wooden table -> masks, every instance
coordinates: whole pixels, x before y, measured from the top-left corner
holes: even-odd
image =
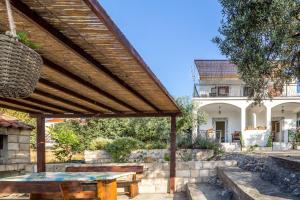
[[[82,189],[82,184],[97,183],[97,190],[95,195],[101,200],[117,200],[117,184],[116,180],[119,178],[134,175],[134,172],[67,172],[46,172],[42,173],[32,173],[24,175],[5,178],[0,179],[0,193],[30,193],[30,200],[40,200],[49,198],[54,199],[54,196],[59,196],[66,200],[72,199],[77,196],[85,198],[92,196],[91,191],[84,192]]]

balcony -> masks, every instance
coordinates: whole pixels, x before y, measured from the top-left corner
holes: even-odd
[[[193,97],[207,98],[222,97],[247,97],[252,92],[251,88],[247,87],[243,84],[195,84],[194,86],[194,90]],[[275,89],[270,88],[270,91],[273,97],[296,97],[300,96],[300,84],[294,83],[286,85],[285,85],[282,92],[278,91],[273,90]]]

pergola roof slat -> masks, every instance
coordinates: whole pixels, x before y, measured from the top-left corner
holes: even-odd
[[[63,102],[61,103],[72,105],[72,106],[80,108],[87,111],[91,113],[97,113],[97,112],[101,113],[100,111],[93,109],[90,108],[86,106],[76,103],[60,97],[56,95],[51,94],[40,90],[39,89],[35,89],[34,93],[45,97],[47,98],[54,99],[52,100]]]
[[[61,86],[51,82],[45,79],[41,78],[40,78],[39,82],[43,84],[47,85],[47,87],[50,87],[60,91],[74,97],[90,103],[108,110],[115,113],[118,113],[121,112],[111,107],[105,105],[100,102],[96,101],[98,100],[87,98],[89,97],[84,96],[79,93]]]
[[[29,18],[40,26],[46,30],[59,40],[59,41],[63,43],[78,54],[78,55],[82,57],[109,76],[110,77],[115,81],[131,92],[139,98],[141,99],[157,111],[161,110],[143,96],[140,94],[129,85],[117,76],[95,59],[89,54],[67,37],[54,27],[41,17],[35,12],[30,9],[27,5],[22,2],[18,0],[13,1],[13,6],[19,10]],[[137,112],[137,110],[133,109],[133,107],[129,108]],[[118,104],[119,103],[123,104],[119,100]]]
[[[75,75],[49,60],[43,57],[44,63],[47,67],[49,67],[53,70],[57,71],[57,72],[61,73],[69,78],[74,80],[74,82],[79,82],[77,83],[83,84],[88,87],[100,94],[108,98],[129,109],[135,112],[139,112],[139,110],[119,99],[103,90],[99,88],[93,84]]]
[[[63,114],[117,116],[123,115],[134,116],[153,116],[176,115],[180,113],[179,109],[170,95],[148,67],[140,56],[113,22],[96,0],[63,0],[59,1],[39,0],[13,0],[12,5],[17,31],[27,32],[32,41],[42,46],[38,51],[43,58],[44,62],[40,79],[35,92],[28,99],[3,99],[3,104],[8,106],[30,111],[49,115],[58,114]],[[0,31],[3,32],[8,29],[4,0],[0,0]]]

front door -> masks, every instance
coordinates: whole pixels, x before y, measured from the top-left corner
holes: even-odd
[[[280,121],[272,121],[272,133],[274,141],[275,142],[282,142],[282,136],[281,125]]]
[[[215,127],[216,135],[216,140],[221,143],[221,142],[225,142],[225,135],[226,129],[226,125],[225,121],[216,121]]]

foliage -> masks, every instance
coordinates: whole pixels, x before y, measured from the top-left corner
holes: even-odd
[[[299,131],[296,135],[296,142],[298,142],[299,144],[300,140],[300,134]]]
[[[191,98],[185,97],[180,97],[176,99],[177,104],[180,109],[182,114],[181,115],[177,120],[177,132],[183,134],[192,133],[192,128],[194,124],[195,123],[197,123],[199,125],[207,122],[207,117],[206,113],[199,111],[196,114],[196,116],[193,116],[194,105],[193,104],[190,99]]]
[[[223,17],[222,24],[219,30],[221,35],[212,40],[219,46],[222,53],[228,57],[237,67],[242,80],[253,90],[249,97],[255,100],[255,102],[260,102],[263,98],[271,97],[271,93],[268,89],[271,84],[276,91],[282,91],[283,85],[300,76],[299,64],[300,62],[300,4],[300,0],[250,0],[246,1],[242,0],[219,0],[223,8]]]
[[[193,148],[196,149],[209,149],[214,150],[214,155],[218,155],[224,153],[224,152],[220,144],[210,139],[205,138],[201,137],[199,137],[194,141]]]
[[[167,149],[168,147],[168,145],[167,144],[163,142],[158,141],[156,142],[149,143],[145,145],[146,149]]]
[[[177,138],[177,148],[182,149],[189,149],[193,148],[193,145],[192,138],[187,136],[188,135],[178,135]]]
[[[273,143],[273,138],[271,133],[268,138],[268,140],[266,146],[267,147],[272,147]]]
[[[36,43],[31,40],[26,32],[17,32],[17,35],[18,41],[22,43],[32,49],[36,50],[41,48],[41,46],[40,45]]]
[[[0,108],[0,113],[4,113],[5,114],[16,118],[25,123],[34,127],[36,127],[36,119],[29,116],[29,114],[12,110],[3,108]],[[30,143],[32,148],[36,148],[36,129],[34,128],[31,133]]]
[[[61,161],[70,161],[75,154],[83,151],[83,145],[80,139],[75,133],[75,132],[62,124],[58,124],[58,125],[51,127],[50,128],[49,132],[51,136],[51,137],[55,143],[54,148],[53,146],[54,153],[57,159]]]
[[[170,161],[170,154],[169,153],[165,153],[164,156],[164,161],[168,161],[166,162]]]
[[[73,130],[76,135],[80,138],[83,145],[85,149],[89,149],[91,142],[96,138],[104,138],[113,140],[124,137],[131,137],[143,142],[147,145],[147,148],[162,148],[167,146],[169,141],[170,129],[170,119],[166,117],[160,117],[156,118],[125,118],[99,119],[95,118],[85,119],[77,119],[67,120],[64,124],[68,129]],[[177,135],[190,135],[192,131],[193,122],[192,111],[192,104],[191,100],[187,97],[178,97],[176,101],[182,112],[182,116],[178,117],[177,122]],[[199,122],[197,123],[202,123],[207,120],[207,116],[199,111],[195,119]]]
[[[100,138],[97,138],[93,140],[92,141],[90,144],[89,149],[92,150],[104,150],[108,144],[112,142],[112,140],[104,138],[98,137]]]
[[[296,133],[292,130],[288,130],[288,138],[289,142],[295,142],[296,140]]]
[[[114,162],[119,162],[124,163],[122,162],[127,162],[130,154],[133,150],[136,150],[143,147],[144,146],[142,142],[133,138],[129,137],[125,138],[126,137],[122,138],[119,138],[108,144],[105,149],[111,156]]]

